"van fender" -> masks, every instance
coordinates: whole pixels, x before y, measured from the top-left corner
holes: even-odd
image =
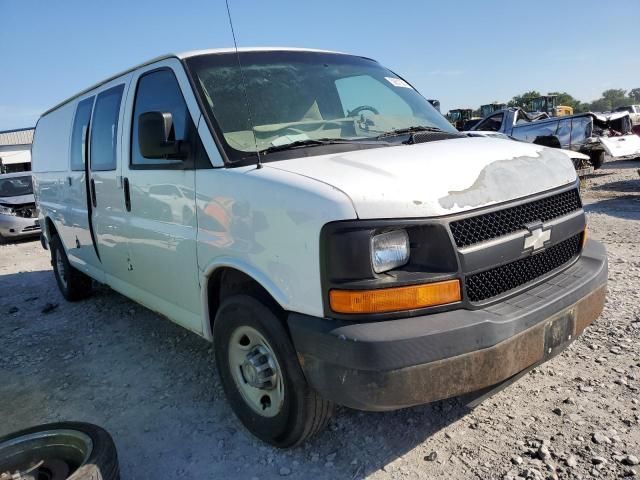
[[[223,256],[215,259],[202,270],[200,274],[201,296],[203,317],[202,336],[210,341],[213,339],[210,317],[207,286],[210,277],[220,268],[232,268],[241,272],[251,278],[269,293],[269,294],[285,311],[290,304],[290,299],[288,295],[273,282],[265,272],[253,265],[240,259],[228,256]]]

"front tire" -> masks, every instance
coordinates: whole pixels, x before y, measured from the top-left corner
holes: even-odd
[[[256,299],[247,295],[233,295],[224,301],[216,314],[213,332],[216,363],[225,393],[234,412],[247,429],[258,438],[279,448],[286,448],[299,445],[325,427],[333,410],[333,404],[319,396],[307,383],[297,359],[295,350],[281,321],[272,310]]]
[[[71,301],[77,301],[88,297],[92,291],[92,279],[75,268],[70,264],[62,243],[58,235],[55,235],[50,242],[51,254],[51,260],[54,273],[59,289],[66,300]]]

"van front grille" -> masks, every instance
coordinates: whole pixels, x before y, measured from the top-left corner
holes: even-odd
[[[461,248],[508,234],[525,228],[527,224],[538,221],[545,222],[564,215],[574,212],[582,207],[577,188],[537,200],[512,207],[455,221],[450,223],[450,228],[457,246]]]
[[[466,277],[465,282],[467,297],[472,302],[479,302],[502,294],[526,284],[566,264],[579,254],[581,248],[582,232],[570,238],[550,247],[539,253],[501,266],[484,271]]]

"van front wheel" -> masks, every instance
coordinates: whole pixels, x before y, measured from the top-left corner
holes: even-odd
[[[307,383],[288,335],[280,320],[273,311],[251,296],[243,295],[234,295],[223,302],[216,315],[213,334],[215,355],[218,370],[226,396],[234,412],[248,430],[260,439],[277,447],[284,448],[296,446],[324,428],[330,418],[333,408],[332,403],[320,397]]]
[[[55,235],[50,242],[51,254],[51,261],[56,281],[61,292],[65,299],[69,301],[75,301],[83,299],[89,296],[92,290],[92,279],[75,268],[69,262],[66,253],[59,237]]]

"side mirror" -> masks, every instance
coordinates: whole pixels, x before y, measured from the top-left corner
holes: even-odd
[[[189,146],[188,142],[180,140],[175,140],[175,132],[171,113],[154,111],[141,114],[138,118],[138,141],[141,154],[145,158],[172,160],[187,158],[189,151]]]

